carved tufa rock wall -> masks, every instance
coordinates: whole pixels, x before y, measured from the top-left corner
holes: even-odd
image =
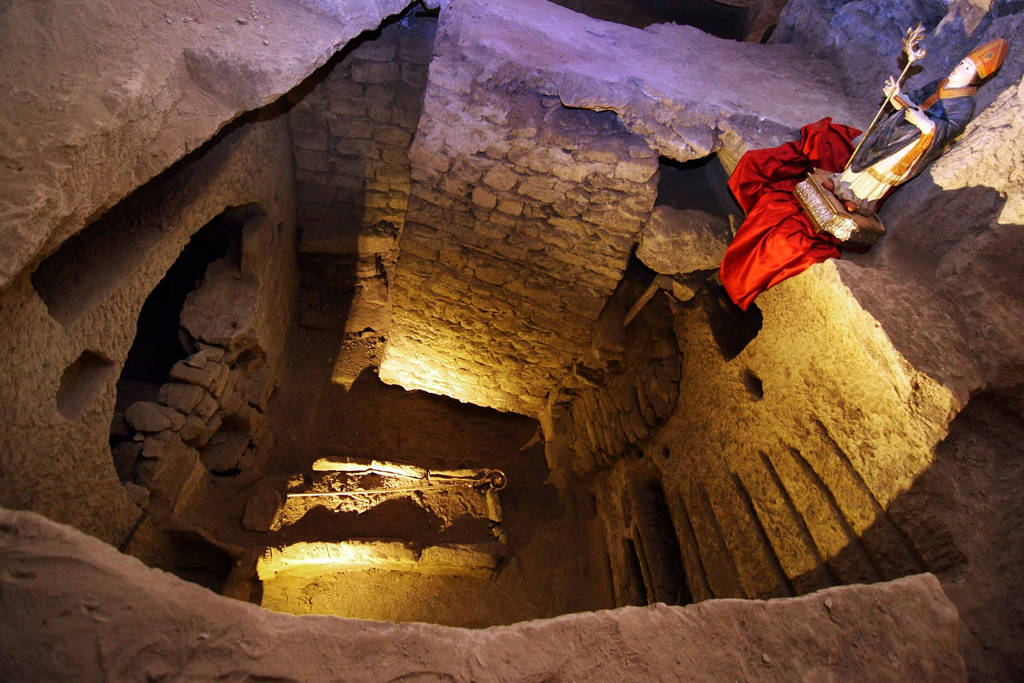
[[[37,277],[26,270],[0,296],[0,320],[13,341],[0,357],[0,370],[8,380],[0,384],[0,468],[0,504],[30,509],[75,526],[108,542],[120,543],[141,513],[120,483],[109,443],[114,415],[117,382],[134,339],[141,308],[194,233],[228,208],[256,204],[263,216],[241,235],[242,266],[236,276],[250,294],[242,311],[227,310],[217,303],[222,323],[234,314],[244,315],[270,367],[276,369],[283,352],[285,331],[293,313],[297,282],[294,251],[283,247],[294,243],[293,173],[287,124],[283,116],[271,114],[266,120],[249,120],[181,166],[140,189],[56,255],[53,267],[42,266]],[[168,498],[177,498],[188,472],[197,472],[193,463],[171,468]]]
[[[61,243],[133,191],[212,138],[222,128],[246,112],[273,103],[330,58],[344,44],[409,6],[406,0],[333,0],[329,2],[270,0],[257,6],[242,0],[229,0],[187,10],[169,1],[139,6],[126,0],[115,0],[102,6],[79,2],[41,16],[32,5],[6,3],[0,7],[0,60],[6,67],[0,75],[0,90],[10,94],[0,114],[0,186],[6,189],[0,199],[0,288],[7,288],[20,272],[56,250]]]

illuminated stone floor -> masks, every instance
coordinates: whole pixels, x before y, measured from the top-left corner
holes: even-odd
[[[350,571],[309,567],[280,573],[262,581],[262,606],[295,614],[326,614],[389,621],[426,621],[450,625],[482,627],[614,606],[603,532],[589,495],[580,487],[566,486],[561,497],[555,484],[546,482],[548,474],[542,446],[532,442],[538,428],[536,421],[380,383],[373,368],[377,338],[342,340],[339,333],[292,327],[283,384],[273,400],[272,414],[278,440],[267,474],[294,482],[301,473],[310,481],[313,462],[321,458],[389,461],[429,468],[498,468],[507,475],[508,484],[500,493],[504,555],[492,577],[468,567],[443,574],[361,567]],[[480,544],[494,541],[483,514],[470,510],[457,519],[446,519],[442,509],[423,504],[423,494],[417,498],[393,499],[361,511],[314,506],[277,539],[337,542],[353,539],[390,539],[422,546],[433,544]]]

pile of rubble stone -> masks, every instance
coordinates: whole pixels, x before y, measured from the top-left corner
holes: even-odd
[[[257,296],[247,296],[252,283],[238,276],[237,270],[220,261],[210,266],[204,285],[190,295],[181,314],[181,339],[191,354],[171,367],[169,380],[160,387],[155,400],[137,400],[124,413],[131,440],[113,446],[116,467],[130,478],[125,487],[139,505],[146,508],[151,496],[169,505],[171,514],[179,513],[193,493],[203,487],[208,474],[226,476],[263,469],[274,442],[266,411],[275,386],[275,374],[260,343]]]

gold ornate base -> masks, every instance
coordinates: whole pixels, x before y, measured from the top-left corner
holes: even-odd
[[[841,241],[840,246],[850,246],[858,248],[871,247],[886,231],[877,215],[867,216],[846,211],[842,203],[834,194],[823,187],[822,182],[831,174],[821,169],[815,169],[807,178],[796,186],[794,194],[803,209],[817,230],[832,235]]]

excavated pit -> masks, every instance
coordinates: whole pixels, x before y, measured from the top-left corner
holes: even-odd
[[[0,323],[18,336],[3,359],[0,416],[6,427],[0,503],[72,525],[207,592],[156,574],[42,518],[0,510],[0,564],[7,565],[0,624],[43,613],[80,592],[85,629],[40,634],[68,644],[112,623],[122,625],[113,650],[133,648],[124,599],[159,605],[189,595],[203,642],[258,623],[259,654],[236,670],[279,679],[281,661],[301,680],[311,666],[285,615],[331,615],[370,621],[504,629],[482,632],[324,621],[347,639],[370,638],[391,679],[509,680],[521,675],[651,680],[737,650],[721,681],[757,667],[768,681],[832,675],[851,680],[966,680],[1011,679],[1021,674],[1021,546],[1015,524],[1022,374],[1012,350],[967,364],[970,330],[950,342],[940,332],[981,308],[953,289],[966,254],[979,254],[976,289],[1000,305],[986,329],[1009,331],[1018,303],[986,240],[975,244],[942,219],[935,221],[955,256],[933,268],[942,296],[924,301],[922,331],[901,323],[901,291],[919,293],[932,276],[906,201],[895,197],[891,214],[900,230],[870,256],[822,264],[766,293],[745,312],[730,302],[715,272],[743,216],[725,184],[742,151],[777,143],[824,113],[863,126],[865,106],[843,95],[835,65],[767,40],[778,22],[790,36],[795,24],[772,3],[640,3],[627,19],[621,2],[558,3],[620,24],[592,20],[539,0],[516,3],[465,0],[436,10],[375,6],[381,26],[341,43],[311,32],[316,48],[272,75],[191,44],[183,52],[189,76],[220,113],[250,111],[161,174],[140,163],[131,194],[101,211],[61,205],[37,252],[12,251],[11,285],[0,292]],[[1021,119],[1015,90],[997,101],[934,177],[947,182],[979,155],[990,161],[991,131]],[[444,652],[522,635],[492,663],[417,664],[399,642]],[[175,653],[123,665],[124,672],[192,674],[235,657],[203,651],[182,664]],[[1006,247],[1004,215],[1020,203],[1013,180],[998,199],[975,198],[970,213]],[[669,663],[661,656],[690,647],[667,635],[681,623],[707,623],[706,653]],[[59,679],[60,662],[24,675],[28,646],[0,664],[0,677]],[[33,582],[64,554],[82,568],[80,583]],[[934,198],[943,188],[924,178],[901,192]],[[179,652],[176,638],[149,624],[162,652]],[[708,57],[710,77],[690,68],[696,55]],[[561,628],[574,640],[550,655]],[[353,680],[384,680],[383,673],[359,670]],[[107,588],[111,576],[125,579],[124,595]],[[68,216],[88,216],[70,233]]]

